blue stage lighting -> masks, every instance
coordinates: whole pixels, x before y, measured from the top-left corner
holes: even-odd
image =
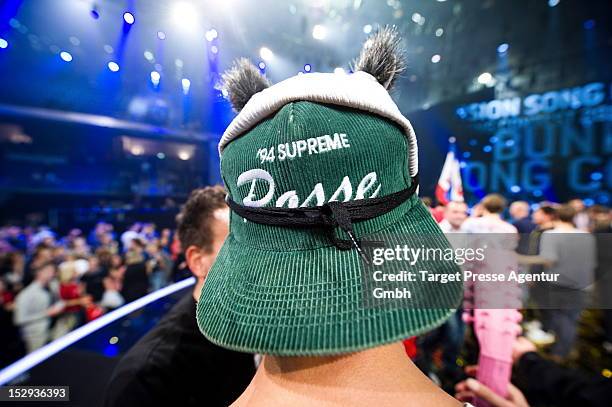
[[[510,187],[511,192],[515,193],[519,193],[521,190],[520,186],[516,185],[514,185]]]
[[[108,69],[113,72],[118,72],[120,69],[119,65],[116,62],[112,61],[108,63]]]
[[[157,34],[158,39],[163,40],[167,39],[166,38],[166,36],[165,32],[162,31],[158,31]]]
[[[467,117],[467,110],[465,108],[461,107],[459,107],[456,111],[457,116],[463,119]]]
[[[483,151],[486,153],[488,153],[492,151],[492,146],[488,145],[486,145],[483,147]]]
[[[262,60],[261,63],[260,61],[258,65],[260,69],[261,70],[265,70],[266,66],[266,65]]]
[[[2,38],[0,38],[0,49],[6,49],[8,46],[9,45],[7,40],[6,40]]]
[[[549,0],[548,3],[549,7],[553,7],[557,6],[560,2],[560,0]]]
[[[593,29],[595,26],[595,20],[591,19],[587,20],[583,23],[583,25],[584,29],[589,30]]]
[[[498,46],[497,51],[498,53],[502,54],[507,52],[509,48],[509,45],[507,43],[503,43]]]
[[[133,14],[129,12],[126,12],[123,14],[123,18],[126,23],[130,25],[134,24],[135,20],[135,18]]]
[[[310,64],[305,64],[304,67],[304,71],[307,72],[311,72],[312,67],[311,66]]]
[[[61,52],[60,53],[60,57],[63,61],[67,62],[71,62],[73,59],[72,55],[69,52],[63,51]]]
[[[603,174],[600,172],[593,172],[590,176],[591,180],[596,181],[602,180],[603,178]]]
[[[99,13],[96,8],[93,8],[90,12],[90,14],[92,18],[97,19],[99,18]]]

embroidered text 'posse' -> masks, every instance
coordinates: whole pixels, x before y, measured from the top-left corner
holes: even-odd
[[[243,172],[237,179],[237,186],[239,187],[250,182],[251,186],[248,195],[242,200],[243,206],[256,207],[262,207],[271,202],[275,192],[276,184],[271,174],[263,169],[254,169]],[[381,188],[380,183],[375,189],[374,187],[377,183],[377,176],[376,172],[370,172],[364,176],[358,184],[353,199],[353,188],[349,176],[345,176],[335,191],[331,196],[327,202],[338,201],[342,195],[342,201],[346,202],[352,199],[356,200],[367,198],[373,198],[377,196]],[[280,207],[286,206],[290,208],[306,207],[314,205],[319,206],[323,205],[326,201],[326,196],[324,187],[322,183],[317,183],[313,188],[311,192],[300,205],[300,199],[295,190],[292,190],[282,193],[276,201],[275,206]],[[264,196],[258,198],[255,189],[257,181],[266,183],[268,188]],[[371,195],[366,197],[366,194],[372,190]]]

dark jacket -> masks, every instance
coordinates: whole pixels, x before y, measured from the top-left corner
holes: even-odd
[[[607,407],[611,405],[612,397],[612,380],[603,376],[588,375],[576,370],[565,368],[551,361],[546,359],[534,352],[530,352],[523,355],[516,366],[514,383],[522,390],[531,405],[549,405],[559,407],[567,406],[596,407]]]
[[[115,370],[107,388],[105,407],[172,406],[227,406],[237,399],[248,385],[255,372],[253,355],[226,350],[211,343],[199,331],[195,318],[196,304],[190,292],[146,335],[124,355]]]

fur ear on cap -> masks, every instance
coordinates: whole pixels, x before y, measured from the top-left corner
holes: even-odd
[[[368,38],[364,44],[359,56],[353,63],[353,72],[361,71],[369,73],[382,85],[389,90],[392,88],[396,80],[406,67],[406,63],[404,50],[401,44],[401,38],[397,30],[393,27],[388,26],[379,30]]]
[[[235,60],[231,68],[222,74],[223,87],[227,90],[230,102],[234,110],[239,113],[253,95],[267,88],[271,85],[267,78],[262,75],[257,67],[256,67],[246,58],[240,58]]]

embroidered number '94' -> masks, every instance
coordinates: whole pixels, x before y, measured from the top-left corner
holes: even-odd
[[[279,144],[275,146],[261,148],[257,152],[257,156],[262,163],[269,162],[274,162],[277,158],[280,162],[286,159],[292,159],[315,154],[319,154],[342,149],[351,148],[347,134],[341,133],[335,133],[332,135],[326,135]]]

